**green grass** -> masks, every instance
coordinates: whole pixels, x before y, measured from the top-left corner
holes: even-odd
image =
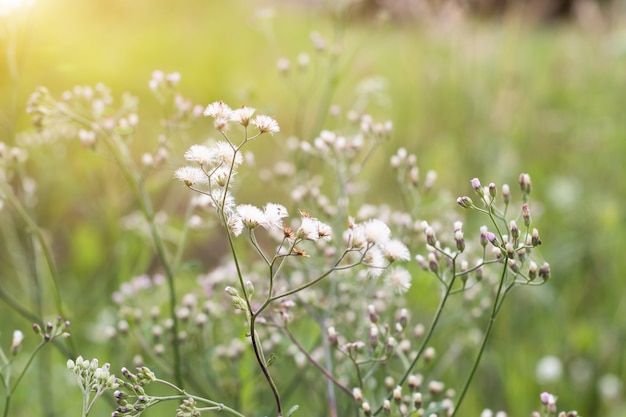
[[[364,78],[381,75],[388,81],[387,103],[372,103],[367,111],[394,122],[394,138],[374,155],[366,172],[371,202],[399,202],[398,191],[387,185],[392,175],[387,161],[400,145],[417,154],[420,170],[436,169],[439,184],[459,195],[470,192],[469,178],[516,184],[518,172],[529,172],[533,179],[533,199],[542,204],[533,215],[543,234],[542,255],[552,264],[552,282],[539,289],[519,288],[504,307],[464,409],[465,415],[477,415],[483,407],[508,410],[512,416],[528,415],[538,402],[538,394],[546,389],[558,395],[561,408],[577,409],[582,416],[622,416],[625,408],[623,401],[604,402],[595,387],[600,376],[610,372],[625,381],[626,306],[622,299],[626,225],[624,168],[626,120],[622,111],[625,87],[626,39],[619,28],[588,34],[573,24],[547,27],[528,26],[511,20],[450,27],[440,24],[403,26],[365,21],[351,21],[345,31],[336,88],[331,101],[347,109],[355,102],[354,87]],[[108,84],[117,95],[128,90],[140,97],[142,128],[138,150],[151,148],[157,139],[159,111],[146,86],[152,70],[180,71],[183,78],[181,90],[201,105],[217,100],[251,105],[277,117],[282,131],[270,147],[254,142],[258,166],[269,165],[294,127],[291,116],[296,99],[274,68],[277,58],[307,51],[316,59],[307,36],[313,29],[332,39],[332,24],[323,12],[278,8],[269,41],[253,17],[256,5],[246,1],[220,2],[183,1],[158,4],[149,1],[40,2],[20,25],[17,55],[20,73],[16,102],[12,102],[12,84],[4,59],[0,61],[0,104],[5,113],[17,117],[9,123],[25,130],[29,119],[23,112],[29,93],[42,84],[57,94],[76,85]],[[121,282],[152,267],[151,249],[138,240],[127,239],[117,221],[132,210],[121,176],[112,172],[110,161],[70,143],[43,146],[32,152],[27,174],[38,180],[39,200],[35,214],[53,242],[67,307],[73,317],[93,317],[110,304],[110,294]],[[47,316],[55,314],[49,295],[39,302],[31,284],[14,278],[23,273],[17,266],[42,267],[31,260],[18,260],[3,242],[0,258],[0,281],[25,304]],[[85,357],[103,355],[116,347],[91,341],[93,322],[74,319],[73,336]],[[545,354],[561,357],[565,366],[564,378],[548,386],[535,382],[534,367]],[[36,382],[47,370],[34,368],[16,394],[12,416],[29,415],[31,396],[25,385],[42,386]],[[0,304],[0,327],[3,347],[14,327],[28,328],[30,323],[18,317],[6,304]],[[61,385],[52,387],[56,412],[75,412],[80,400],[76,389],[66,396]],[[207,137],[209,122],[173,144],[172,154],[179,162],[184,148]],[[186,195],[183,190],[158,196],[159,209],[177,211]],[[593,372],[589,381],[577,384],[568,367],[584,360]],[[257,191],[253,184],[244,190],[251,201],[272,201],[273,195],[285,195],[279,190]],[[53,380],[64,381],[61,355],[55,351],[48,353]],[[304,136],[316,135],[314,107],[305,117]],[[22,224],[8,225],[0,218],[6,236],[19,234]],[[3,123],[0,140],[12,143],[11,128]],[[176,162],[154,183],[169,181]],[[101,403],[98,415],[108,415],[108,409]],[[320,66],[319,90],[325,88]],[[470,364],[459,363],[458,368],[466,372]]]

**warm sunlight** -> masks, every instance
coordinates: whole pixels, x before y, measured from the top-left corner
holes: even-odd
[[[27,7],[32,6],[35,2],[35,0],[0,0],[0,16],[8,16],[15,11],[22,7]]]

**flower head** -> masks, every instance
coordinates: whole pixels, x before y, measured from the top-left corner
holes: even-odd
[[[269,133],[272,135],[280,131],[279,125],[272,117],[265,115],[258,115],[250,122],[254,125],[259,129],[260,133]]]
[[[392,288],[396,293],[401,294],[406,292],[410,289],[412,276],[407,270],[402,267],[394,267],[389,269],[385,279],[385,284]]]
[[[174,174],[174,177],[189,187],[199,184],[208,184],[208,180],[206,174],[200,168],[194,167],[186,166],[177,169]]]
[[[250,107],[243,106],[235,110],[230,114],[230,119],[234,122],[240,124],[244,126],[248,126],[255,111],[255,109]]]

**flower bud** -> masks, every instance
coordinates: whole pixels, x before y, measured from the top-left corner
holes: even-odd
[[[523,204],[522,207],[522,216],[524,221],[524,225],[527,227],[529,227],[531,223],[531,219],[530,210],[528,204]]]
[[[470,197],[466,196],[462,196],[462,197],[457,198],[457,204],[463,208],[471,208],[474,206],[473,202]]]
[[[490,183],[488,187],[489,193],[489,194],[492,198],[496,197],[497,193],[497,189],[495,184],[494,183]]]
[[[478,196],[483,197],[484,195],[484,191],[478,178],[473,178],[471,181],[471,185],[474,190]]]
[[[507,206],[510,202],[510,198],[511,197],[510,190],[510,186],[509,188],[508,184],[503,184],[502,189],[502,194],[504,202]]]

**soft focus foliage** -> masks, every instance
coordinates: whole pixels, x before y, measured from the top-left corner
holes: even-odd
[[[624,168],[623,65],[626,58],[626,32],[619,14],[611,22],[582,17],[557,26],[531,26],[512,17],[499,22],[470,22],[453,10],[410,24],[366,17],[343,20],[332,6],[306,10],[290,5],[246,1],[202,2],[83,2],[42,0],[0,15],[0,90],[2,161],[20,168],[7,179],[40,229],[28,224],[0,197],[0,342],[5,352],[15,352],[16,375],[41,339],[28,330],[33,322],[53,322],[59,314],[72,320],[72,340],[41,351],[11,399],[11,416],[77,414],[81,398],[63,364],[79,355],[111,363],[111,373],[149,359],[166,373],[171,365],[158,359],[173,353],[168,339],[167,286],[143,211],[161,231],[166,250],[178,264],[178,326],[188,339],[179,355],[201,358],[198,365],[186,370],[189,392],[236,399],[235,408],[271,413],[273,404],[245,337],[244,317],[232,316],[232,305],[242,299],[223,290],[236,275],[235,265],[224,261],[229,249],[210,202],[197,198],[189,209],[190,192],[173,178],[195,178],[191,185],[207,181],[196,171],[177,172],[181,166],[203,161],[204,146],[219,144],[212,119],[201,117],[207,105],[218,100],[258,108],[254,116],[240,109],[236,123],[265,126],[274,134],[250,141],[240,156],[244,168],[236,172],[237,214],[269,226],[257,243],[267,250],[282,219],[303,236],[302,251],[329,260],[344,236],[350,214],[365,240],[387,239],[366,261],[377,266],[393,257],[406,262],[406,244],[414,258],[360,289],[375,294],[374,282],[387,290],[380,299],[392,327],[409,305],[411,330],[417,335],[436,309],[441,290],[436,279],[421,269],[413,256],[423,252],[428,235],[408,230],[416,219],[431,221],[435,237],[458,249],[461,237],[452,223],[463,218],[463,231],[477,231],[485,220],[469,216],[454,203],[457,196],[471,193],[470,177],[498,183],[509,182],[515,202],[520,203],[517,173],[526,171],[533,177],[533,215],[547,244],[533,254],[550,260],[550,281],[540,288],[516,288],[503,307],[465,403],[463,415],[478,415],[486,408],[524,415],[537,408],[538,392],[553,392],[561,409],[577,409],[580,415],[622,416],[626,322],[621,294],[622,261],[626,238]],[[447,383],[464,380],[471,364],[458,360],[473,352],[481,333],[471,320],[485,310],[478,301],[469,307],[459,299],[432,345],[446,346],[445,354],[425,367]],[[128,140],[129,155],[118,155],[98,143],[93,128],[64,124],[64,118],[46,113],[47,123],[58,121],[52,134],[36,134],[25,111],[31,93],[42,84],[49,90],[41,95],[66,101]],[[269,368],[273,374],[290,376],[280,382],[289,404],[301,404],[296,415],[324,415],[325,410],[310,410],[310,404],[325,401],[325,389],[304,391],[297,381],[316,375],[299,350],[284,348],[282,340],[267,338],[266,349],[282,353]],[[312,320],[295,329],[306,348],[352,327],[351,316],[366,317],[347,304],[341,312],[348,318],[322,333]],[[137,207],[137,190],[128,187],[127,173],[115,168],[115,161],[128,159],[140,169],[139,182],[152,197],[153,207]],[[365,168],[351,185],[369,205],[333,199],[337,178],[350,178],[362,164]],[[267,290],[262,262],[247,253],[245,260],[255,296]],[[381,140],[369,154],[357,132],[369,122]],[[315,292],[303,294],[299,302],[320,315],[328,305],[316,305]],[[277,311],[297,323],[302,307],[284,303]],[[267,202],[281,203],[289,216],[268,218]],[[98,402],[91,415],[109,415],[115,403]],[[355,326],[365,341],[380,336],[367,325]],[[284,160],[301,142],[310,143],[297,160]],[[388,231],[366,222],[373,217],[385,219],[394,229]],[[332,228],[332,240],[323,239],[318,222]],[[177,412],[164,406],[145,415],[172,415]],[[147,357],[137,340],[150,341],[152,356]],[[311,278],[293,273],[290,284],[297,285]],[[278,132],[268,119],[253,119],[258,114],[270,116],[281,125]],[[371,114],[371,120],[355,119],[350,110]],[[245,223],[231,226],[246,238]],[[248,242],[240,238],[234,245],[241,251]],[[38,239],[49,243],[52,253],[46,253]],[[293,170],[305,161],[311,171]],[[337,367],[350,368],[349,355]],[[403,295],[402,305],[386,306]]]

